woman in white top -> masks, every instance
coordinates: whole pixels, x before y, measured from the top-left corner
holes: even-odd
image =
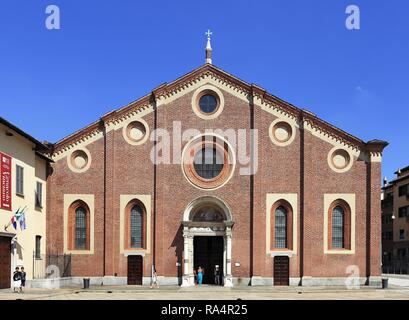
[[[13,290],[15,293],[17,288],[17,292],[21,292],[21,273],[19,269],[19,267],[16,267],[14,272],[13,275]]]

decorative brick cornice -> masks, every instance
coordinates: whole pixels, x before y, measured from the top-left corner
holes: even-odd
[[[53,156],[57,155],[84,141],[88,140],[94,136],[103,132],[103,128],[112,125],[116,125],[129,118],[148,109],[153,109],[158,101],[164,101],[182,92],[192,86],[205,79],[210,79],[237,93],[245,96],[254,103],[255,100],[264,107],[270,108],[277,112],[285,115],[309,126],[312,130],[329,137],[338,142],[346,145],[354,149],[381,154],[383,149],[388,144],[385,142],[379,143],[375,143],[376,140],[366,143],[360,139],[324,121],[308,111],[299,108],[275,96],[270,94],[264,89],[254,84],[250,84],[210,64],[205,64],[168,84],[166,83],[162,84],[156,88],[149,94],[117,110],[112,111],[102,116],[99,121],[95,122],[58,142],[53,147]]]

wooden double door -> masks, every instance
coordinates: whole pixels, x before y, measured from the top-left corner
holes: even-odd
[[[141,256],[128,256],[128,271],[127,284],[130,285],[142,285],[143,275],[143,257]]]
[[[0,235],[0,289],[9,288],[11,287],[11,242],[9,237],[1,237]]]
[[[289,257],[285,256],[275,256],[274,259],[274,286],[288,286],[289,284]]]

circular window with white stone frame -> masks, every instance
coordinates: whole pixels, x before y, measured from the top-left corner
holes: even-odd
[[[200,189],[205,190],[214,190],[221,187],[227,183],[233,175],[235,164],[235,157],[231,146],[223,138],[213,135],[202,135],[193,139],[187,143],[182,152],[182,168],[184,175],[191,184]]]
[[[289,145],[294,141],[296,132],[294,124],[293,124],[288,121],[278,118],[277,119],[273,121],[270,125],[269,130],[269,136],[272,141],[275,145],[283,147]]]
[[[134,145],[140,145],[146,142],[149,137],[149,127],[146,121],[141,118],[137,119],[130,120],[124,125],[123,130],[123,136],[124,138],[129,144]]]
[[[205,120],[215,119],[221,114],[224,108],[224,98],[222,93],[219,89],[212,85],[208,85],[200,86],[194,93],[192,97],[192,108],[194,113],[199,117]]]
[[[91,164],[91,155],[89,151],[85,148],[84,147],[73,150],[67,157],[67,163],[70,170],[77,173],[81,173],[87,171],[89,168]]]
[[[347,150],[336,146],[332,148],[328,154],[327,160],[329,165],[332,170],[338,173],[342,173],[346,172],[351,169],[351,168],[353,164],[353,155]]]

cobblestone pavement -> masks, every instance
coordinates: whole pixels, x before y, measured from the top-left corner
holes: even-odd
[[[80,288],[44,289],[26,289],[24,293],[14,293],[9,289],[4,289],[0,290],[0,300],[14,300],[18,299],[25,300],[233,300],[238,299],[249,300],[253,299],[262,300],[288,300],[301,299],[322,300],[326,299],[331,300],[375,300],[390,299],[409,300],[409,288],[395,287],[391,287],[385,290],[374,288],[363,287],[360,289],[348,290],[343,287],[314,287],[310,288],[300,287],[254,287],[228,288],[208,286],[189,288],[172,287],[168,286],[157,289],[151,289],[148,287],[126,286],[93,286],[90,289],[84,290]]]

